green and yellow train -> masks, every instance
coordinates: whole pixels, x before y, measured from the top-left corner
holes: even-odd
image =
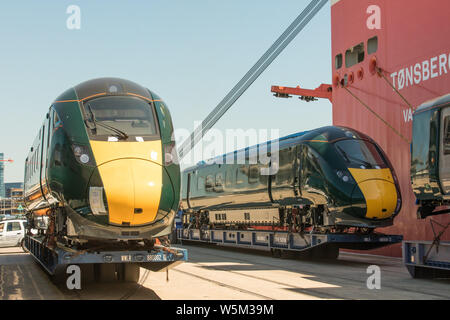
[[[60,241],[85,243],[89,241],[152,240],[170,233],[174,217],[180,202],[180,169],[175,160],[176,155],[172,121],[169,110],[161,99],[153,92],[133,82],[117,78],[101,78],[84,82],[64,92],[52,104],[26,159],[25,170],[24,196],[30,221],[34,226],[43,229],[48,236]]]
[[[236,229],[259,228],[281,228],[298,231],[313,229],[320,232],[357,232],[368,233],[379,227],[392,226],[394,218],[400,211],[402,202],[399,186],[394,170],[385,153],[371,138],[353,129],[330,126],[296,134],[278,139],[277,158],[274,151],[269,152],[271,163],[265,165],[261,157],[262,144],[218,157],[207,163],[195,166],[183,171],[182,200],[185,227],[202,228],[231,228]],[[267,176],[262,170],[269,167],[273,170]],[[239,164],[238,158],[245,160]]]

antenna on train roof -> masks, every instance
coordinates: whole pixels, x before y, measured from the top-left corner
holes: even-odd
[[[329,0],[312,0],[294,21],[264,54],[213,110],[181,145],[179,149],[179,160],[188,154],[209,130],[228,110],[265,70],[310,21]]]

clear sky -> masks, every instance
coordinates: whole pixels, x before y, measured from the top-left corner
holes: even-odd
[[[0,14],[0,90],[1,94],[0,139],[0,152],[5,153],[5,157],[14,159],[14,164],[5,164],[5,182],[22,181],[24,160],[51,103],[58,95],[70,87],[86,80],[105,76],[122,77],[136,82],[159,94],[170,108],[175,127],[193,130],[194,121],[201,121],[217,104],[307,5],[311,0],[286,0],[280,1],[258,0],[170,0],[141,1],[137,0],[31,1],[17,1],[3,2]],[[326,5],[319,13],[218,123],[215,127],[221,130],[232,128],[278,128],[283,135],[331,124],[331,104],[327,101],[308,103],[296,99],[276,99],[270,92],[271,85],[297,86],[315,88],[322,83],[331,83],[331,55],[330,6]],[[69,30],[66,26],[67,15],[66,10],[69,5],[78,5],[81,10],[81,30]]]

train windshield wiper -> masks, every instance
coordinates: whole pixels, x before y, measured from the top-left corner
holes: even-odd
[[[96,120],[95,116],[92,110],[90,105],[88,104],[87,106],[90,114],[90,118],[89,120],[96,126],[98,125],[111,131],[114,132],[119,139],[127,140],[128,139],[128,135],[124,132],[116,128],[98,121],[99,120]]]
[[[347,162],[351,163],[353,161],[350,160],[353,160],[355,162],[357,162],[367,167],[371,168],[372,166],[372,164],[359,158],[354,157],[347,154],[340,146],[336,146],[338,149],[342,154],[345,158]]]

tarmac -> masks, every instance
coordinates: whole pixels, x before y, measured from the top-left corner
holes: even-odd
[[[412,279],[399,258],[387,257],[341,252],[338,260],[324,260],[320,261],[274,258],[265,254],[232,249],[189,245],[183,245],[189,251],[189,261],[165,272],[152,272],[142,269],[139,283],[123,283],[119,282],[83,284],[81,290],[70,290],[62,285],[56,286],[38,263],[20,248],[0,248],[0,299],[6,300],[21,299],[43,300],[74,299],[78,300],[93,299],[203,300],[300,300],[323,299],[450,299],[450,279]],[[369,266],[378,266],[380,271],[379,289],[373,287],[373,278]]]

